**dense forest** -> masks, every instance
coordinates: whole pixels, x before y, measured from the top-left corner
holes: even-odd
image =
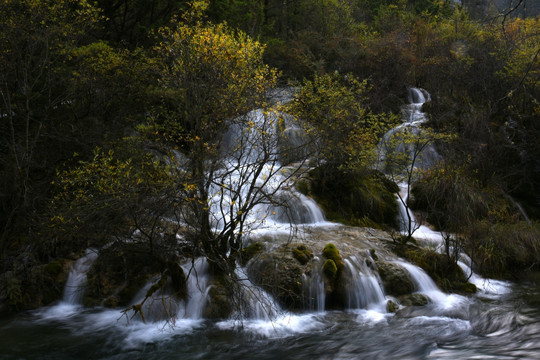
[[[402,140],[414,144],[433,144],[444,159],[428,170],[415,172],[407,205],[435,229],[446,233],[453,247],[467,251],[483,275],[502,278],[514,277],[540,266],[540,194],[535,193],[540,181],[540,11],[537,1],[363,0],[226,0],[199,1],[163,0],[0,0],[0,311],[13,312],[49,304],[61,298],[66,267],[89,247],[105,249],[100,256],[101,274],[112,273],[139,286],[153,273],[172,280],[180,293],[185,278],[175,259],[206,256],[216,280],[228,285],[234,278],[236,264],[249,255],[242,238],[249,232],[245,217],[259,204],[280,201],[253,180],[263,172],[268,182],[278,174],[282,186],[298,179],[296,187],[322,204],[329,220],[397,232],[394,179],[373,168],[378,142],[387,130],[397,124],[410,87],[425,88],[432,96],[422,109],[428,116],[423,137],[410,137]],[[267,135],[288,121],[299,121],[310,139],[305,149],[282,148],[278,157],[272,150],[281,142]],[[242,175],[237,182],[228,182],[221,153],[227,146],[227,134],[240,127],[229,153],[250,164],[234,163]],[[223,187],[217,203],[226,220],[217,232],[214,228],[210,203],[216,183]],[[401,250],[415,239],[412,231],[395,240]],[[272,96],[278,88],[289,93],[289,102],[276,102]],[[111,306],[123,305],[134,289],[126,289]],[[97,288],[96,299],[106,298],[106,282],[103,278]],[[248,196],[234,188],[240,183],[249,187]],[[260,113],[258,128],[250,115],[257,108]],[[292,170],[286,165],[301,161],[306,162]]]

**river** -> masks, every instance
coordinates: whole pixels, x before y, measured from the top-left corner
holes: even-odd
[[[332,311],[301,314],[282,314],[270,321],[256,320],[211,322],[206,320],[178,320],[174,323],[155,323],[145,324],[135,321],[127,322],[118,309],[87,309],[71,305],[58,305],[0,320],[0,359],[273,359],[531,359],[540,357],[540,272],[519,283],[503,283],[495,287],[499,294],[482,292],[457,305],[441,311],[430,305],[423,307],[409,307],[395,314],[381,313],[372,310]]]

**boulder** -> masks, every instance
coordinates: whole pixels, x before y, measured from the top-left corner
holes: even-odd
[[[410,278],[408,273],[405,269],[398,265],[393,263],[381,261],[376,262],[379,274],[383,283],[386,294],[398,297],[399,296],[410,294],[414,291],[414,285]]]

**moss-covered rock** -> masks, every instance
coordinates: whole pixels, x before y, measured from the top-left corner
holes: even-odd
[[[326,259],[323,265],[323,273],[325,276],[325,282],[326,304],[328,308],[342,308],[346,306],[347,298],[346,280],[344,275],[343,275],[345,267],[341,254],[335,245],[329,242],[323,249],[322,254]]]
[[[323,264],[323,272],[327,279],[331,281],[332,282],[336,279],[338,271],[337,267],[333,259],[327,259]]]
[[[410,294],[414,291],[414,285],[410,278],[409,274],[405,269],[398,265],[394,263],[387,262],[381,261],[377,261],[377,267],[386,293],[393,296],[400,296]]]
[[[303,265],[307,264],[314,256],[311,250],[310,250],[304,245],[300,245],[292,249],[292,253],[293,257],[297,260]]]
[[[208,292],[207,304],[203,312],[203,317],[209,319],[224,319],[231,316],[233,309],[233,298],[232,293],[234,286],[231,280],[226,276],[219,276],[221,277],[216,277],[211,280],[211,286]]]
[[[164,273],[167,269],[167,262],[160,258],[149,255],[148,249],[141,245],[135,243],[131,244],[115,244],[100,251],[100,255],[96,260],[87,275],[88,281],[83,301],[84,305],[89,307],[102,305],[114,307],[119,306],[127,306],[139,290],[155,275]]]
[[[398,307],[398,305],[391,300],[389,300],[388,299],[386,308],[387,312],[391,313],[395,313],[397,311]]]
[[[333,260],[334,263],[337,268],[338,273],[342,271],[343,271],[344,267],[343,259],[342,258],[339,252],[339,251],[335,245],[331,243],[328,243],[324,248],[322,252],[322,254],[326,259]]]
[[[264,246],[263,244],[259,242],[255,242],[245,247],[241,250],[240,257],[240,261],[242,265],[243,266],[244,266],[255,256],[259,254],[264,250]]]
[[[401,304],[405,306],[423,306],[428,305],[429,301],[428,297],[422,294],[418,293],[413,293],[415,294],[411,294],[404,296],[400,297]]]
[[[248,274],[251,281],[255,284],[260,286],[275,297],[282,306],[288,309],[297,310],[302,309],[305,301],[303,291],[303,279],[306,273],[310,273],[311,267],[310,268],[311,261],[304,265],[293,257],[290,246],[282,246],[270,252],[263,253],[248,264]]]
[[[320,167],[310,172],[311,180],[309,189],[310,193],[323,208],[328,219],[349,225],[379,228],[386,226],[395,226],[398,213],[398,209],[394,194],[400,190],[395,183],[387,179],[382,173],[375,171],[367,171],[361,172],[335,168],[329,165]]]

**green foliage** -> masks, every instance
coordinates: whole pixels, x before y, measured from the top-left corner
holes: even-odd
[[[53,233],[68,242],[57,244],[69,251],[86,248],[89,243],[97,247],[108,242],[111,236],[127,236],[137,229],[148,235],[150,243],[159,234],[155,225],[159,224],[158,218],[168,211],[167,206],[177,206],[177,199],[173,194],[173,183],[166,166],[162,164],[151,156],[142,152],[128,143],[126,149],[132,153],[127,157],[117,156],[113,150],[106,152],[99,148],[95,148],[93,161],[81,161],[78,167],[69,170],[59,171],[54,182],[58,189],[52,205],[50,221],[47,225]]]
[[[382,227],[386,225],[395,226],[398,210],[394,194],[399,190],[396,184],[388,180],[381,173],[374,171],[351,171],[344,169],[335,169],[322,166],[310,172],[311,184],[311,196],[315,197],[324,209],[326,214],[329,219],[356,226]]]
[[[336,168],[340,167],[357,168],[368,166],[373,159],[374,151],[380,137],[393,123],[397,118],[384,114],[376,115],[370,112],[365,106],[366,94],[369,88],[366,81],[361,81],[351,75],[343,76],[336,72],[332,74],[316,75],[313,81],[305,81],[300,91],[289,105],[286,110],[306,122],[308,134],[314,137],[322,159]]]
[[[483,275],[491,277],[521,277],[525,271],[538,268],[538,259],[540,255],[540,228],[539,224],[535,222],[531,223],[519,222],[513,224],[501,223],[494,224],[487,221],[480,221],[475,223],[469,228],[467,249]]]

